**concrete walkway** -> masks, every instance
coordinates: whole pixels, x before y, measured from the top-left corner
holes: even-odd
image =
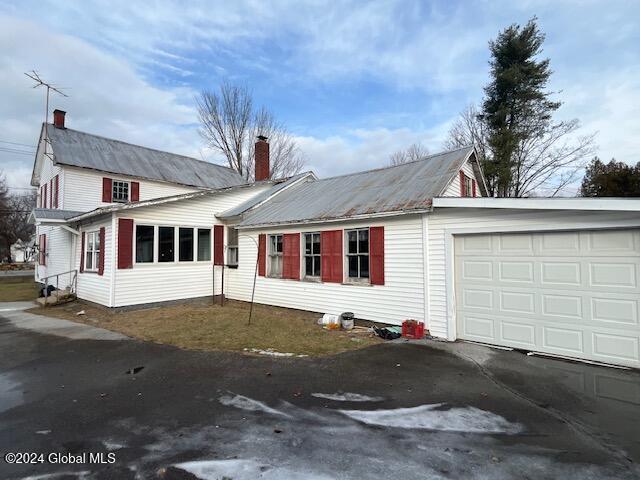
[[[32,331],[39,333],[79,340],[124,340],[130,338],[119,333],[92,326],[60,319],[33,314],[23,311],[37,306],[34,302],[28,302],[4,302],[0,303],[0,315],[10,321],[10,323],[16,327]]]

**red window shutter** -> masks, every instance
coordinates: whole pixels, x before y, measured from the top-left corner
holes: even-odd
[[[54,177],[55,194],[54,192],[54,201],[53,208],[58,208],[59,206],[59,174]]]
[[[47,249],[47,235],[45,234],[43,234],[43,245],[42,249],[43,253],[43,260],[42,265],[46,266],[47,264],[47,255],[46,257]]]
[[[283,278],[290,279],[299,280],[300,276],[300,233],[295,233],[293,234],[283,234]]]
[[[47,209],[47,185],[46,182],[43,186],[44,191],[43,200],[43,208]]]
[[[130,201],[135,202],[139,201],[139,182],[131,182],[131,196]]]
[[[465,174],[461,171],[459,172],[460,186],[460,196],[462,197],[466,197],[467,195],[466,189]]]
[[[133,240],[133,219],[124,219],[120,218],[118,222],[118,269],[130,269],[133,265],[133,252],[132,248]]]
[[[84,272],[85,251],[85,232],[82,232],[81,241],[80,263],[80,273]]]
[[[50,181],[49,186],[49,190],[50,190],[49,194],[50,198],[49,203],[50,208],[54,208],[53,197],[53,192],[54,188],[53,181],[53,177]]]
[[[99,258],[98,271],[98,275],[103,275],[104,273],[105,248],[105,227],[101,227],[99,231],[99,239],[100,245]]]
[[[385,278],[384,271],[384,227],[381,226],[377,227],[370,227],[369,237],[370,241],[370,281],[372,285],[384,285]]]
[[[472,179],[472,197],[476,197],[476,180],[474,179]]]
[[[224,225],[214,225],[214,265],[224,265]]]
[[[111,203],[112,201],[112,179],[110,178],[103,177],[102,192],[102,202],[107,203]]]
[[[343,279],[342,236],[342,230],[336,230],[334,231],[325,231],[321,232],[321,279],[323,282],[342,283]]]
[[[266,234],[259,234],[258,241],[258,272],[259,276],[266,276]]]

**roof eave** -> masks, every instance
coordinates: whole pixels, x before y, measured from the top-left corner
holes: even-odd
[[[433,208],[463,208],[510,209],[548,210],[615,211],[640,211],[640,198],[587,198],[583,197],[567,198],[550,197],[546,198],[503,198],[481,197],[438,197],[433,199]]]

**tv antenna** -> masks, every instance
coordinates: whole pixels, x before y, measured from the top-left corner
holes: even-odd
[[[36,82],[33,88],[46,87],[46,93],[45,116],[45,125],[48,119],[48,113],[50,92],[52,91],[61,95],[68,98],[68,95],[62,92],[59,87],[55,87],[55,86],[42,80],[38,73],[34,70],[30,73],[25,73],[26,76],[30,78]]]
[[[24,74],[35,82],[32,88],[46,87],[45,117],[44,121],[46,142],[48,142],[48,119],[49,99],[51,91],[58,94],[62,95],[64,97],[69,97],[59,89],[61,88],[53,85],[42,80],[40,76],[37,71],[33,70],[30,73],[25,72]],[[45,147],[45,155],[47,153]]]

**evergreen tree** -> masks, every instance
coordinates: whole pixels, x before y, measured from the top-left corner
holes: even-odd
[[[545,36],[539,30],[534,17],[523,27],[512,25],[499,34],[496,40],[490,42],[491,62],[491,81],[485,88],[485,97],[482,114],[488,127],[489,144],[493,154],[491,162],[484,167],[491,193],[498,196],[520,196],[518,191],[510,191],[513,184],[517,184],[517,169],[514,164],[519,147],[528,140],[544,134],[550,125],[553,113],[562,103],[549,100],[550,93],[545,91],[551,72],[548,59],[536,59],[541,53]]]
[[[640,161],[634,166],[621,162],[617,162],[613,158],[608,164],[604,164],[598,157],[595,157],[587,168],[582,182],[581,191],[582,196],[591,197],[640,197]]]

